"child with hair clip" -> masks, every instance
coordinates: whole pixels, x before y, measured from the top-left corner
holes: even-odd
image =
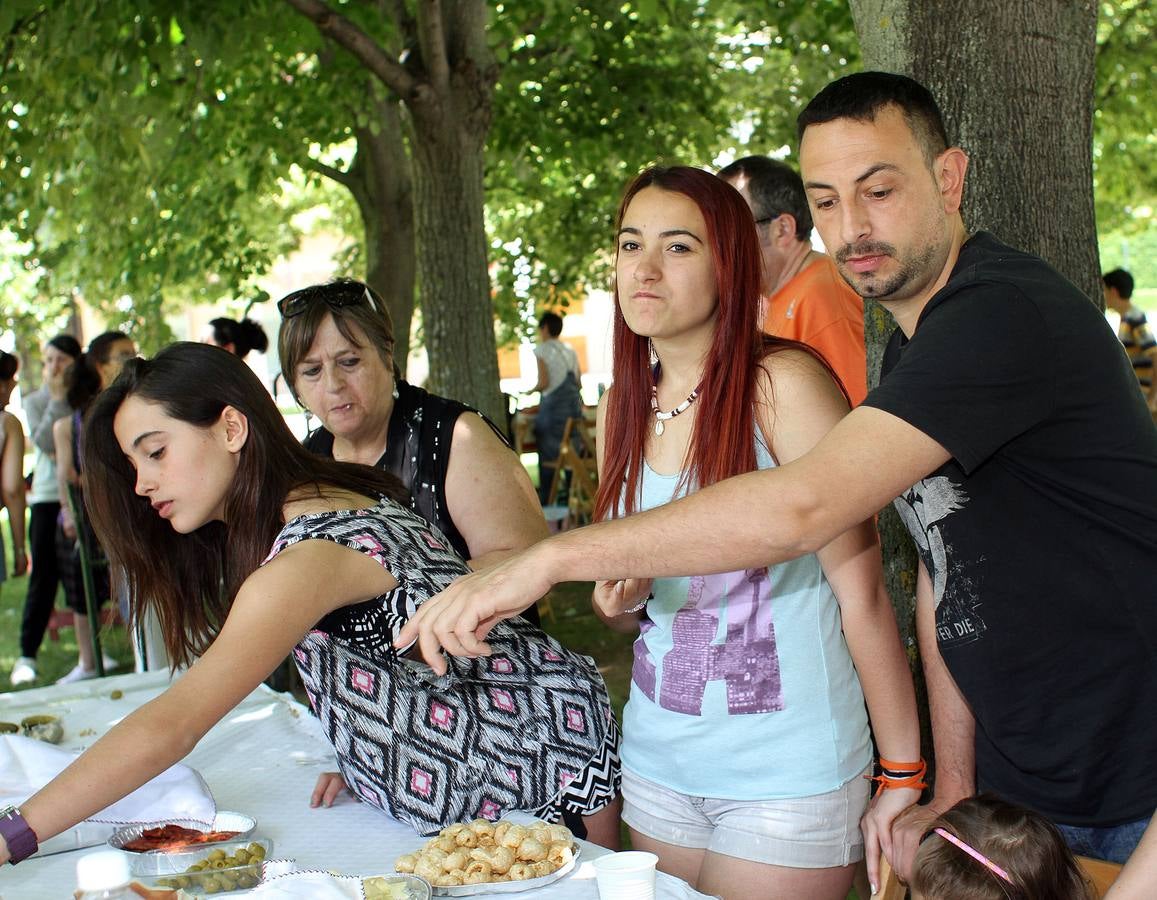
[[[1005,801],[990,793],[963,799],[935,821],[918,848],[909,885],[913,900],[1094,900],[1096,894],[1088,884],[1074,856],[1056,827],[1041,815]]]

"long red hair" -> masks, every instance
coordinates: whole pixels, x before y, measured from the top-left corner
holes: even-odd
[[[690,166],[651,167],[636,177],[626,189],[617,214],[616,234],[632,199],[645,188],[654,187],[689,197],[704,216],[715,276],[718,305],[715,333],[705,360],[688,453],[680,485],[706,486],[756,468],[754,436],[756,374],[759,363],[768,353],[795,347],[817,355],[803,344],[763,334],[758,318],[763,261],[753,216],[745,200],[734,188],[711,173]],[[613,329],[613,384],[604,416],[603,471],[596,499],[595,516],[600,519],[617,514],[620,498],[624,515],[634,512],[638,505],[642,462],[651,422],[650,396],[653,376],[649,363],[648,340],[629,330],[621,310],[616,277]]]

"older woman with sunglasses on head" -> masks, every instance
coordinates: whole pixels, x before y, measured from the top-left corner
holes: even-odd
[[[278,348],[285,376],[299,402],[323,424],[306,439],[306,447],[329,458],[375,466],[397,475],[411,495],[411,508],[445,534],[457,552],[476,570],[527,547],[546,536],[547,528],[531,482],[517,457],[487,420],[465,404],[429,393],[402,380],[394,363],[394,337],[388,312],[380,296],[360,281],[342,279],[294,291],[277,303],[282,316]],[[533,608],[527,617],[538,621]]]

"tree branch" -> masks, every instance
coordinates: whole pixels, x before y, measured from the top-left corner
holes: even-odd
[[[404,47],[412,43],[415,38],[415,23],[413,18],[409,13],[403,0],[384,0],[384,4],[388,7],[389,15],[393,21],[401,39],[400,43]]]
[[[352,191],[354,188],[355,180],[349,173],[326,164],[312,158],[309,158],[302,164],[307,168],[320,174],[344,186]]]
[[[430,81],[440,93],[448,89],[450,72],[447,54],[446,38],[441,0],[419,0],[417,5],[418,13],[418,35],[426,71]]]
[[[374,40],[350,20],[335,12],[321,0],[285,0],[288,4],[314,23],[320,32],[344,48],[369,69],[379,80],[403,99],[408,98],[417,86],[416,80],[400,65],[388,56]]]

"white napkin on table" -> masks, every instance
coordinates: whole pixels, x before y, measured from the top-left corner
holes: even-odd
[[[246,893],[246,897],[259,897],[265,900],[364,900],[361,877],[336,875],[329,873],[309,870],[288,872],[284,874],[272,873],[267,865],[264,869],[264,881]]]
[[[40,854],[45,855],[99,844],[106,841],[116,829],[125,825],[187,819],[211,825],[216,814],[216,807],[208,787],[196,771],[178,763],[129,795],[69,830],[40,844]],[[21,735],[2,735],[0,739],[0,805],[19,805],[50,781],[79,755]]]

